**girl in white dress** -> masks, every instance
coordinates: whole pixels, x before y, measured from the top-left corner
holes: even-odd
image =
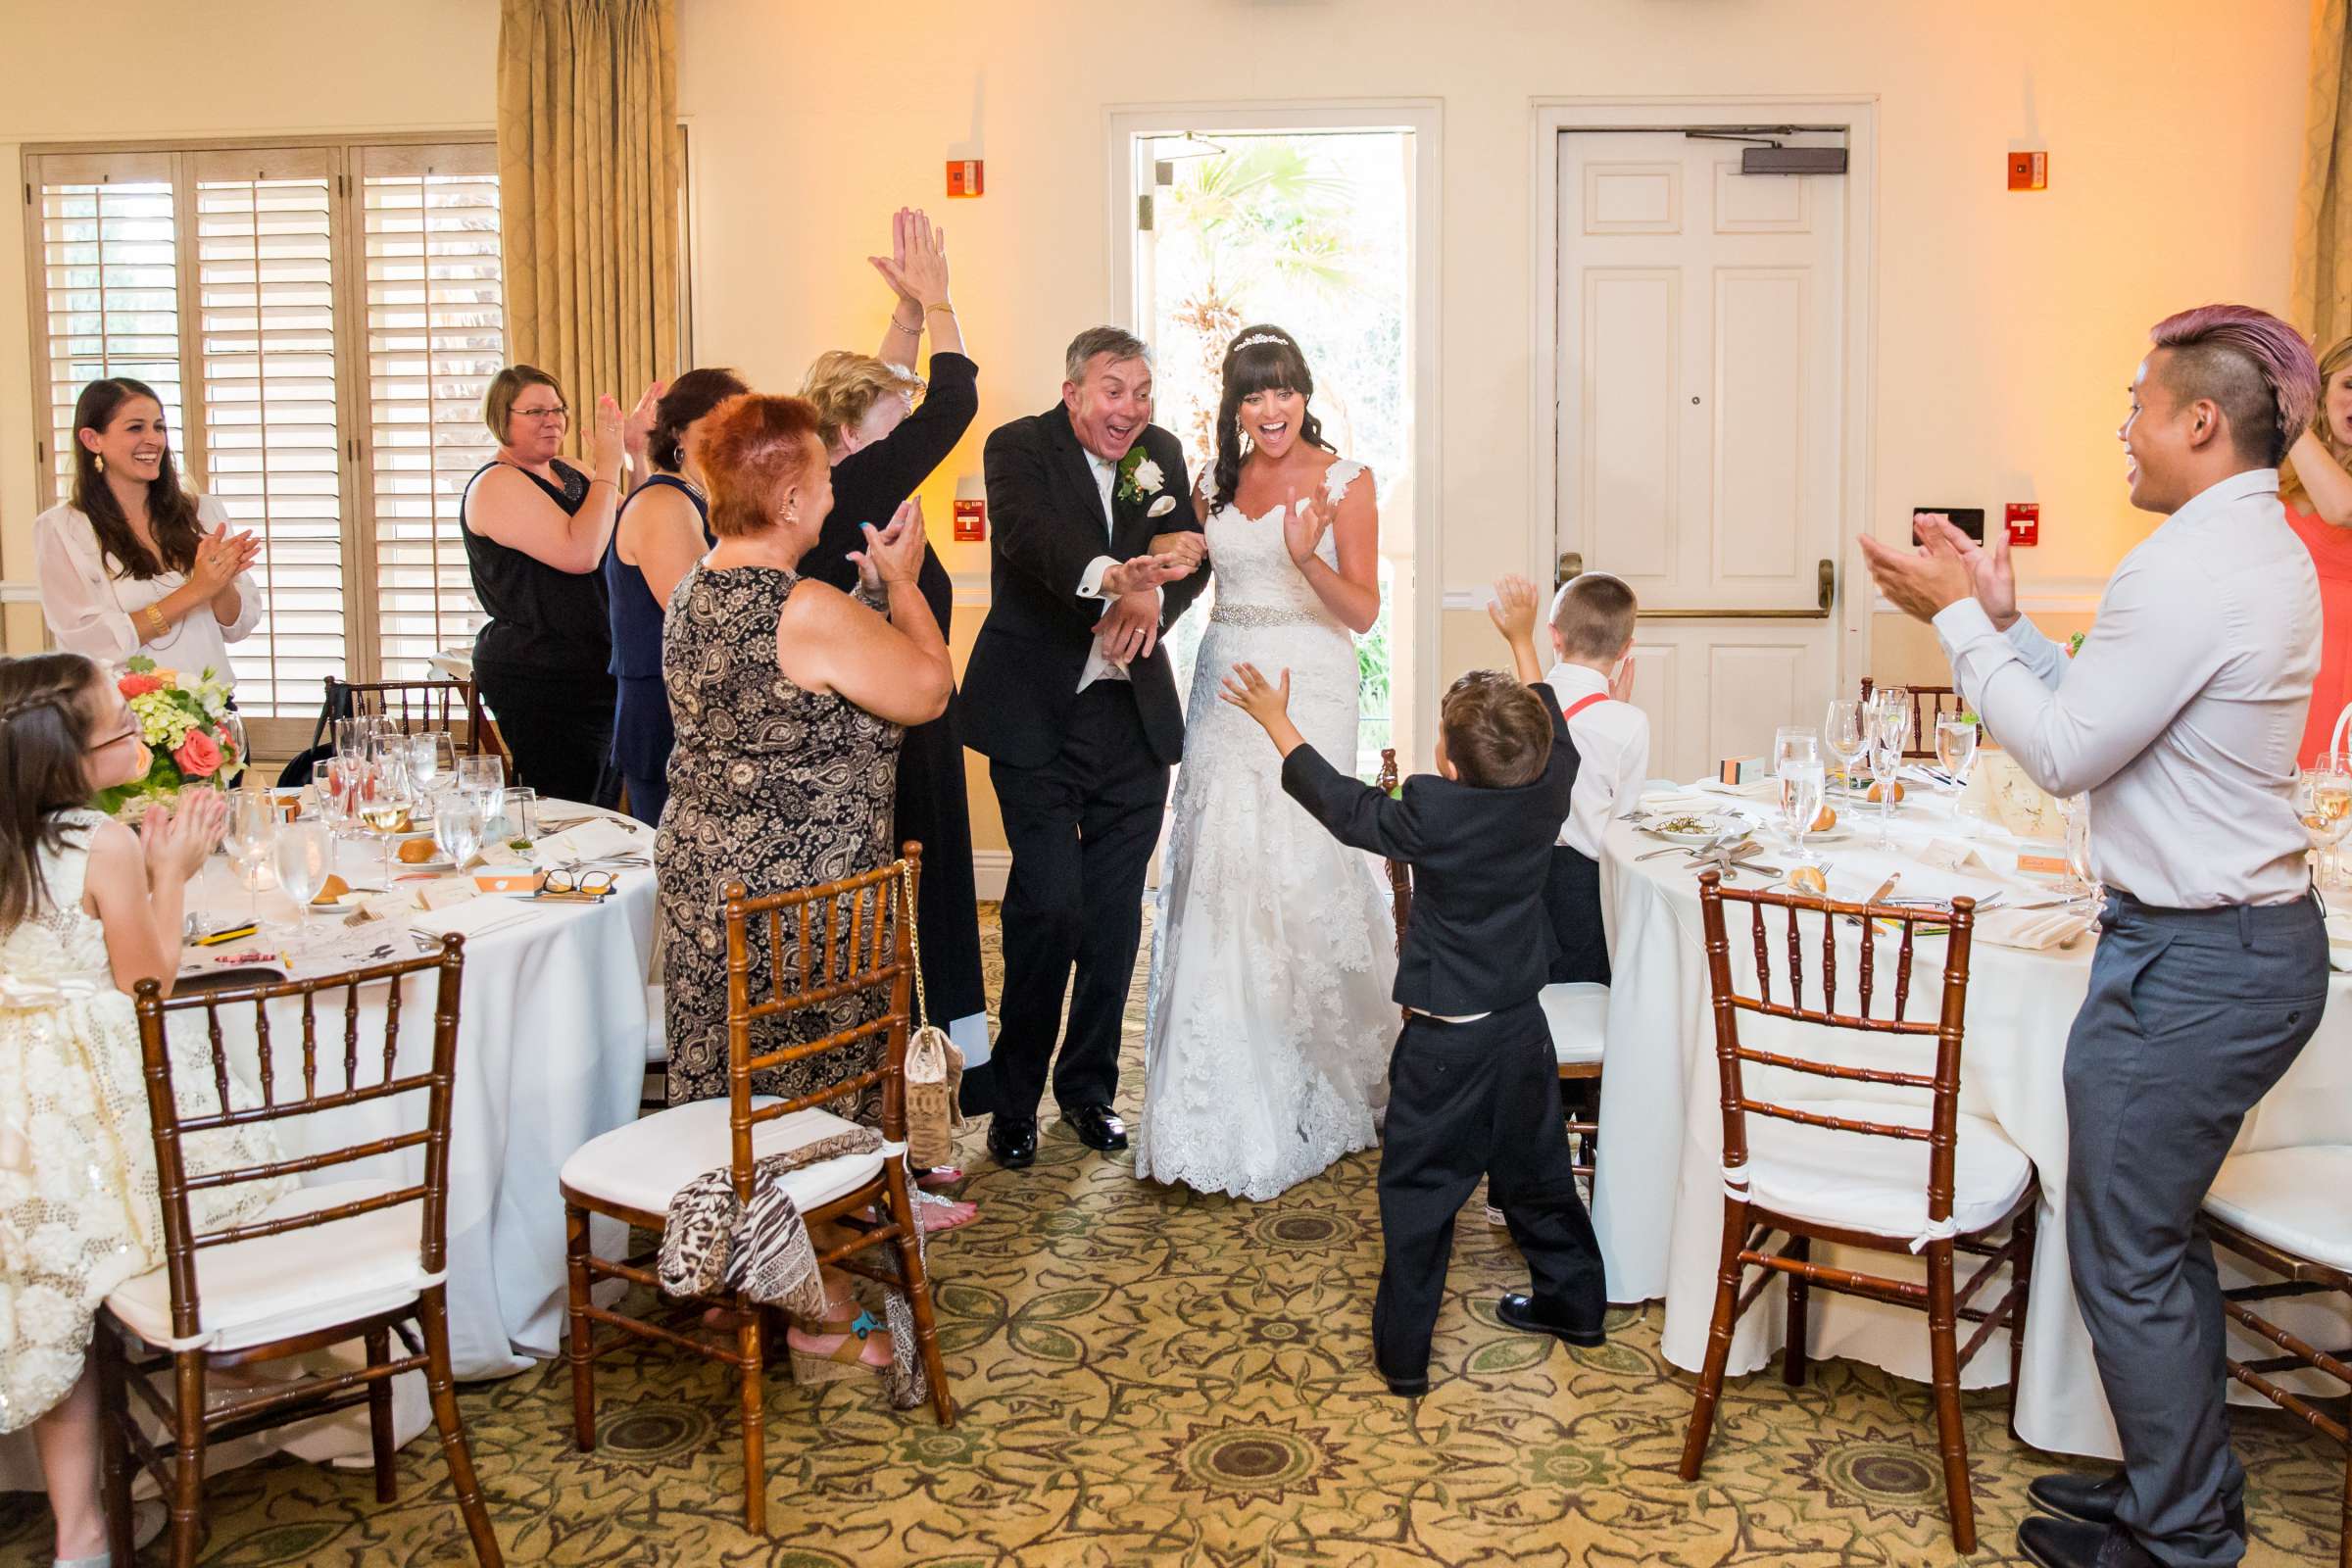
[[[1378,618],[1377,514],[1372,475],[1323,445],[1307,364],[1287,331],[1260,325],[1241,332],[1225,357],[1216,466],[1197,500],[1205,535],[1173,535],[1171,547],[1201,538],[1215,574],[1215,605],[1198,656],[1153,938],[1146,1043],[1147,1086],[1134,1155],[1139,1176],[1262,1200],[1375,1142],[1388,1054],[1396,1031],[1395,932],[1388,889],[1374,858],[1338,844],[1281,789],[1280,764],[1246,714],[1216,699],[1221,681],[1239,662],[1289,676],[1292,716],[1322,756],[1344,761],[1357,756],[1358,675],[1354,639]]]
[[[152,976],[169,991],[177,967],[185,885],[220,838],[227,808],[217,791],[189,792],[177,808],[153,808],[137,832],[83,807],[97,790],[144,776],[149,763],[137,721],[99,665],[76,654],[0,661],[0,1434],[30,1426],[55,1515],[58,1568],[102,1568],[108,1561],[99,1496],[99,1420],[88,1352],[95,1311],[111,1290],[164,1262],[158,1184],[131,987]],[[265,1130],[245,1127],[203,1135],[188,1148],[190,1173],[281,1158]],[[200,1031],[172,1032],[175,1079],[184,1115],[218,1111],[209,1053]],[[275,1194],[267,1183],[190,1194],[192,1221],[213,1229],[261,1209]]]

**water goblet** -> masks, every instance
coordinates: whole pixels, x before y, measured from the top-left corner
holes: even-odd
[[[473,791],[459,789],[448,793],[439,804],[434,818],[434,841],[457,868],[462,869],[481,846],[484,833],[484,805],[481,797]]]
[[[1936,739],[1936,750],[1938,765],[1949,782],[1940,787],[1946,795],[1956,798],[1964,791],[1980,740],[1980,730],[1976,722],[1953,713],[1937,717]]]
[[[267,796],[255,791],[235,791],[228,795],[229,817],[223,844],[249,896],[249,918],[258,925],[258,892],[268,876],[270,858],[279,819],[275,805]]]
[[[326,821],[306,817],[279,826],[273,850],[274,866],[281,886],[295,904],[300,923],[307,928],[312,906],[332,868],[334,837]]]

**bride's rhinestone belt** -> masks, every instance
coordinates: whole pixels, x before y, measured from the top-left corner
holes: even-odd
[[[1288,626],[1323,626],[1329,622],[1312,612],[1281,607],[1218,603],[1210,614],[1210,622],[1252,628]]]

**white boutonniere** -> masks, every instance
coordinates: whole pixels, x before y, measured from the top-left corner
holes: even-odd
[[[1117,491],[1118,498],[1134,505],[1146,505],[1164,488],[1164,473],[1157,464],[1147,456],[1140,443],[1122,461],[1118,468],[1120,479]],[[1165,498],[1171,510],[1174,498]],[[1160,512],[1152,512],[1150,515],[1161,515]]]

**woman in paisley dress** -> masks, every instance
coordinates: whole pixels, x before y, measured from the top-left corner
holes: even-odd
[[[176,971],[185,886],[220,840],[226,812],[217,792],[191,792],[179,807],[151,808],[138,833],[83,806],[96,791],[144,776],[149,766],[139,721],[94,662],[73,653],[0,661],[0,1435],[30,1428],[55,1515],[59,1568],[88,1568],[108,1562],[99,1497],[100,1414],[88,1354],[96,1310],[112,1290],[165,1263],[158,1175],[131,987],[152,977],[169,993]],[[183,1013],[167,1033],[181,1114],[210,1117],[220,1108],[202,1022]],[[190,1135],[184,1154],[190,1176],[273,1162],[281,1157],[268,1127],[245,1126]],[[250,1218],[293,1185],[283,1178],[189,1193],[190,1219],[201,1232]],[[231,1079],[231,1104],[247,1108],[257,1099]]]
[[[1373,858],[1339,844],[1282,791],[1278,760],[1244,712],[1216,699],[1220,683],[1238,662],[1289,674],[1292,716],[1320,753],[1345,766],[1357,753],[1358,674],[1352,635],[1368,631],[1378,616],[1376,499],[1369,471],[1330,451],[1308,407],[1312,374],[1287,331],[1258,325],[1239,333],[1224,362],[1216,465],[1198,501],[1216,582],[1216,602],[1198,656],[1154,930],[1146,1038],[1147,1084],[1135,1153],[1138,1175],[1261,1201],[1375,1141],[1397,1014],[1389,999],[1396,961],[1389,892]]]

